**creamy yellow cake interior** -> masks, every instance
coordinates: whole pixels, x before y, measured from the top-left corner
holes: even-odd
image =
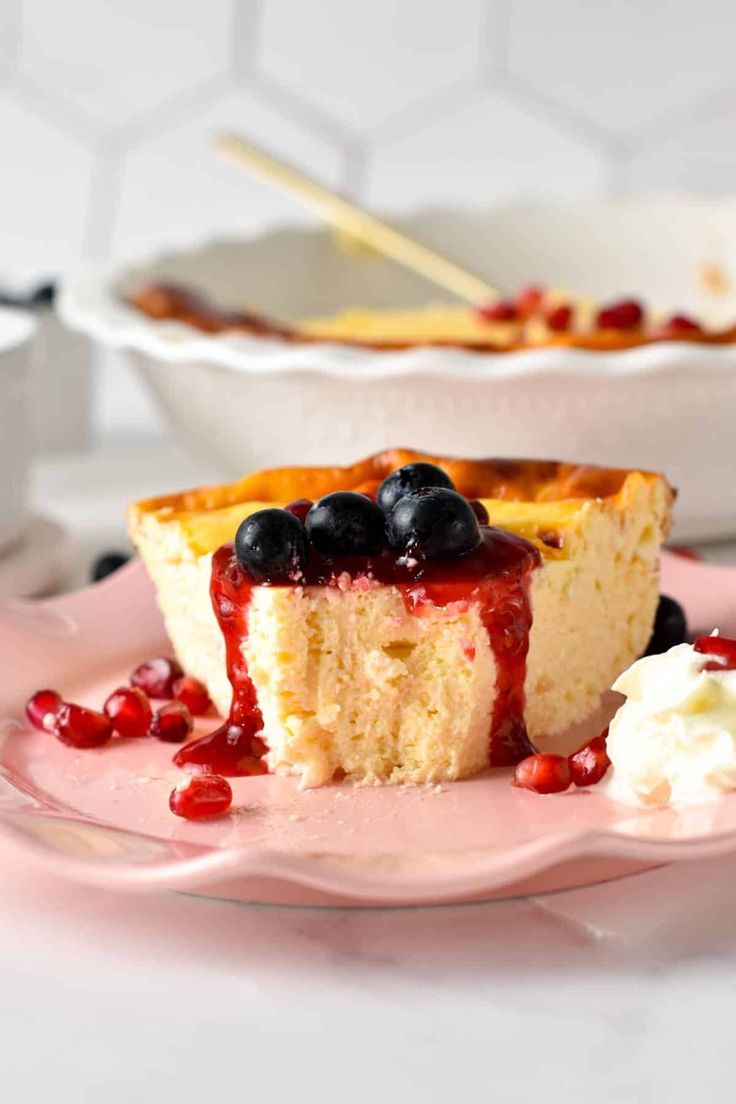
[[[299,596],[290,588],[259,588],[254,593],[246,655],[264,719],[264,737],[269,747],[269,768],[278,773],[299,773],[305,786],[324,784],[339,771],[356,781],[432,781],[467,776],[487,765],[495,679],[494,660],[478,610],[429,610],[420,617],[408,612],[400,593],[393,586],[367,590],[308,587]]]
[[[237,484],[137,503],[130,511],[130,531],[154,582],[170,638],[185,669],[206,683],[219,710],[226,714],[230,703],[223,641],[208,594],[213,550],[232,538],[239,523],[250,512],[308,494],[312,499],[333,489],[375,486],[378,476],[418,457],[445,465],[462,493],[474,495],[486,485],[495,497],[482,496],[492,524],[526,537],[540,549],[543,563],[531,577],[532,625],[527,666],[525,719],[531,739],[538,745],[591,712],[615,677],[646,648],[658,600],[658,559],[661,542],[668,529],[672,494],[665,480],[652,474],[516,462],[489,462],[488,471],[396,450],[351,469],[295,469],[257,474]],[[306,785],[321,784],[340,772],[357,781],[435,781],[468,775],[488,764],[490,718],[495,696],[496,668],[488,638],[477,609],[435,608],[422,618],[408,612],[399,591],[392,587],[357,588],[348,583],[343,587],[255,587],[249,619],[249,638],[243,645],[264,721],[271,770],[299,774]]]
[[[505,322],[488,320],[468,305],[436,302],[421,307],[375,309],[360,307],[348,308],[331,315],[310,317],[299,320],[298,329],[311,337],[338,340],[397,343],[440,342],[483,345],[492,344],[506,345],[521,340],[531,344],[547,343],[555,336],[542,316]],[[570,330],[584,334],[592,329],[596,310],[594,301],[584,301],[578,298],[575,302],[575,318]],[[545,296],[546,310],[570,301],[569,295],[563,292],[548,291]]]

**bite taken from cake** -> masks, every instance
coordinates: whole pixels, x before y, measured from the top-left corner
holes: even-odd
[[[344,778],[357,783],[438,782],[465,777],[489,766],[514,764],[592,712],[613,680],[646,649],[657,609],[659,549],[669,529],[673,493],[661,475],[550,462],[514,460],[462,461],[394,449],[346,468],[285,468],[255,473],[235,483],[139,502],[130,508],[130,531],[153,581],[171,641],[186,672],[203,682],[225,722],[210,735],[183,746],[175,758],[180,766],[232,776],[267,772],[297,775],[305,787]]]

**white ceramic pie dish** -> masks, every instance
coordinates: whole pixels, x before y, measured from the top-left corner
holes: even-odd
[[[326,343],[294,344],[280,339],[234,334],[208,335],[176,322],[154,322],[125,304],[124,296],[149,283],[163,280],[188,285],[224,307],[252,306],[278,318],[331,313],[347,306],[409,306],[440,298],[424,282],[368,252],[342,248],[327,230],[288,228],[246,239],[210,242],[106,273],[83,275],[62,289],[60,308],[65,321],[106,346],[123,350],[134,361],[178,435],[230,477],[257,466],[345,462],[393,444],[471,457],[495,455],[557,458],[664,470],[679,490],[677,538],[698,540],[736,532],[736,484],[731,475],[731,437],[736,426],[736,347],[667,342],[610,352],[555,348],[499,353],[425,347],[389,351]],[[393,221],[508,290],[533,280],[606,299],[635,294],[663,312],[688,311],[724,326],[736,319],[736,203],[669,199],[573,206],[513,207],[480,211],[437,209]],[[708,289],[702,275],[707,265],[734,279],[718,296]]]

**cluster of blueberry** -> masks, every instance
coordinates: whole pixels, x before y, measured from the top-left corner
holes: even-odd
[[[479,523],[488,523],[481,503],[471,502],[456,491],[450,478],[443,470],[429,463],[416,462],[392,472],[378,488],[375,500],[366,494],[348,491],[331,492],[313,504],[302,501],[282,509],[272,508],[256,512],[242,522],[235,537],[235,557],[257,582],[300,581],[312,548],[320,555],[330,557],[376,554],[388,546],[400,556],[417,559],[452,559],[466,554],[477,547],[481,539]]]

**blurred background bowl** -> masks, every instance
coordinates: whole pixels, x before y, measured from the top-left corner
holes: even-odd
[[[328,344],[303,345],[233,333],[210,336],[175,322],[154,322],[124,304],[126,294],[159,279],[186,284],[224,307],[251,306],[287,320],[333,312],[349,306],[387,307],[425,304],[440,297],[421,280],[366,250],[346,248],[326,229],[280,229],[248,239],[217,241],[109,273],[80,277],[62,290],[61,311],[66,322],[109,348],[119,348],[134,362],[178,437],[229,477],[256,466],[344,462],[392,444],[473,457],[488,455],[547,457],[664,470],[679,490],[677,538],[699,540],[736,532],[736,489],[730,474],[730,436],[736,420],[736,347],[669,342],[612,352],[543,348],[501,354],[423,347],[391,352]],[[474,209],[436,208],[394,222],[507,291],[532,281],[608,300],[630,295],[663,312],[687,311],[724,326],[736,319],[736,300],[728,264],[736,254],[736,205],[730,201],[659,199]]]
[[[37,332],[36,320],[27,312],[0,306],[0,473],[0,554],[10,547],[22,537],[28,518],[28,479],[30,462],[33,450],[29,418],[28,399],[32,344]]]

